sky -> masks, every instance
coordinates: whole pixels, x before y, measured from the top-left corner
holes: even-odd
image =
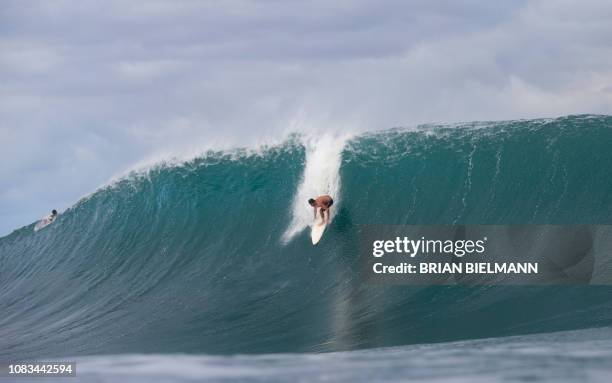
[[[252,146],[280,140],[292,131],[315,134],[322,131],[359,132],[425,123],[548,117],[582,113],[612,114],[612,2],[603,0],[463,1],[279,1],[37,1],[3,0],[0,7],[0,236],[35,221],[53,208],[66,209],[87,194],[130,169],[166,158],[193,156],[209,148]]]

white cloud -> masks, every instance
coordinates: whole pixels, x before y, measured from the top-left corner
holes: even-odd
[[[8,42],[0,43],[0,52],[3,52],[0,56],[0,69],[4,73],[18,75],[28,75],[33,76],[42,75],[58,67],[62,62],[62,58],[61,54],[52,48],[39,43],[33,43],[25,41],[10,41]]]
[[[114,65],[115,70],[123,77],[128,79],[145,80],[151,80],[173,74],[175,74],[180,71],[182,66],[181,62],[173,60],[142,60],[138,61],[122,61]]]

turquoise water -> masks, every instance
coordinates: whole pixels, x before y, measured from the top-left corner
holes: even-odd
[[[0,359],[13,359],[134,353],[252,354],[333,352],[612,326],[611,288],[592,286],[505,287],[499,286],[463,287],[441,286],[422,287],[366,285],[359,279],[357,253],[360,224],[612,224],[612,116],[571,116],[556,119],[430,126],[360,135],[317,147],[298,134],[281,145],[254,151],[210,152],[186,163],[162,165],[131,175],[93,193],[62,214],[52,225],[35,233],[31,224],[0,239]],[[312,247],[302,216],[299,198],[313,184],[335,190],[335,215],[319,246]],[[312,213],[303,201],[306,216]]]

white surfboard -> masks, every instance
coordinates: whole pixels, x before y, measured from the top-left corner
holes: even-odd
[[[326,224],[319,221],[320,220],[315,220],[315,221],[312,225],[311,230],[311,234],[312,244],[315,245],[319,242],[323,234],[326,227]]]

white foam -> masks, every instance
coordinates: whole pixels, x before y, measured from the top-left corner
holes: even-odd
[[[349,135],[336,135],[328,133],[314,137],[306,137],[302,139],[306,150],[306,161],[303,174],[295,195],[292,207],[292,219],[282,238],[283,242],[287,243],[296,235],[313,223],[313,209],[307,204],[308,199],[327,194],[334,198],[334,206],[331,210],[330,222],[334,218],[340,199],[340,189],[341,185],[339,172],[341,163],[341,154]]]

